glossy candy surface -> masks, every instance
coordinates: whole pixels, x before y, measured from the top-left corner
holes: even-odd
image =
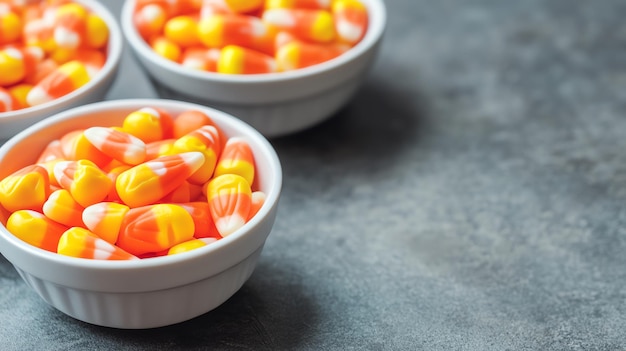
[[[253,218],[265,202],[265,194],[256,188],[254,151],[244,137],[228,137],[208,115],[196,110],[186,110],[173,117],[165,111],[147,106],[129,112],[121,125],[92,127],[71,131],[44,145],[35,164],[24,167],[0,180],[0,204],[10,215],[7,224],[9,231],[25,242],[43,249],[71,257],[112,260],[146,258],[185,252],[207,245],[235,232]]]
[[[0,4],[7,5],[0,10],[0,89],[0,112],[14,111],[47,103],[66,95],[82,87],[94,78],[101,71],[107,56],[107,44],[109,40],[109,29],[104,19],[81,3],[69,1],[14,1]],[[3,97],[7,91],[11,98]],[[19,103],[6,103],[11,100]]]
[[[368,15],[366,6],[358,0],[205,0],[197,7],[187,7],[187,11],[168,11],[162,1],[147,0],[136,2],[133,22],[140,36],[158,55],[192,69],[228,74],[262,74],[295,70],[325,62],[339,56],[361,41],[368,27]],[[287,32],[298,42],[283,50],[281,36]]]

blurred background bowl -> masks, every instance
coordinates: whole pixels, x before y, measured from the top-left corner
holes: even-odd
[[[0,112],[0,140],[7,139],[31,125],[56,113],[74,107],[103,100],[115,80],[121,61],[124,40],[116,17],[104,6],[96,0],[75,0],[100,16],[105,22],[109,30],[109,36],[107,50],[107,60],[103,67],[93,79],[83,86],[68,94],[47,103],[14,111]]]
[[[369,17],[368,30],[364,37],[357,45],[338,57],[320,64],[292,71],[275,73],[250,75],[229,75],[190,69],[157,55],[139,34],[133,23],[133,13],[136,6],[136,0],[127,0],[123,6],[121,18],[122,31],[136,57],[154,82],[161,97],[189,101],[214,107],[237,116],[256,128],[267,137],[274,137],[294,133],[316,125],[332,116],[351,99],[360,86],[374,62],[382,40],[386,22],[386,9],[382,0],[361,0],[367,8]]]
[[[27,165],[34,163],[40,153],[49,142],[72,130],[94,126],[119,126],[128,113],[147,106],[161,108],[174,116],[184,110],[197,109],[209,115],[228,137],[243,136],[249,142],[254,154],[256,165],[256,181],[266,196],[266,200],[259,212],[239,230],[207,246],[176,255],[128,261],[108,261],[85,259],[64,256],[37,248],[19,239],[4,227],[9,214],[0,208],[0,253],[11,262],[24,280],[47,302],[59,310],[79,320],[102,326],[133,329],[158,327],[185,321],[214,309],[233,295],[251,275],[274,223],[282,182],[282,171],[278,157],[269,142],[256,130],[235,117],[213,109],[185,102],[153,99],[131,99],[96,103],[68,110],[35,124],[11,139],[0,148],[0,179]]]

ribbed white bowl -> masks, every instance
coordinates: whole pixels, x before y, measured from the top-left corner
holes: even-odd
[[[254,153],[259,189],[267,194],[266,201],[255,217],[239,230],[215,243],[183,254],[132,261],[102,261],[67,257],[39,249],[20,240],[10,233],[4,225],[0,225],[0,253],[13,264],[24,280],[47,302],[61,311],[79,320],[98,325],[119,328],[153,328],[185,321],[214,309],[234,294],[251,275],[274,223],[282,184],[282,171],[278,157],[270,144],[259,132],[235,117],[214,109],[180,101],[145,99],[132,99],[97,103],[69,110],[33,125],[10,140],[0,148],[0,180],[21,167],[35,162],[37,156],[49,141],[77,128],[118,125],[128,113],[144,106],[160,107],[175,114],[187,109],[199,109],[205,112],[220,126],[227,136],[244,136],[250,143]],[[0,221],[5,224],[8,213],[0,209]]]

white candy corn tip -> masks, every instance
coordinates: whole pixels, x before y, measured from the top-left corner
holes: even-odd
[[[218,240],[215,238],[209,237],[207,238],[200,238],[199,240],[203,242],[208,245],[209,244],[216,242]]]
[[[151,22],[159,18],[162,14],[162,10],[158,5],[154,4],[149,4],[145,6],[140,10],[140,14],[146,21]]]
[[[201,59],[193,58],[185,58],[181,64],[181,65],[188,68],[198,70],[204,70],[206,61]]]
[[[264,36],[267,32],[267,28],[263,21],[259,20],[255,19],[251,21],[252,26],[252,30],[251,31],[253,36],[256,37],[260,37]]]
[[[89,230],[93,231],[96,226],[100,223],[106,214],[106,204],[100,203],[96,203],[98,204],[91,205],[84,209],[82,215],[82,220],[85,225]]]
[[[167,173],[167,167],[165,163],[160,161],[150,161],[144,164],[144,165],[148,167],[157,177],[160,177]]]
[[[52,101],[54,98],[49,95],[43,88],[39,86],[34,86],[29,92],[26,99],[28,104],[31,106],[34,106],[46,103]]]
[[[159,112],[155,109],[150,107],[146,107],[139,109],[138,112],[146,113],[156,117],[159,118],[161,117]]]
[[[42,211],[45,215],[49,217],[53,217],[53,212],[55,208],[55,204],[59,201],[60,193],[58,190],[51,193],[48,198],[44,203],[42,209]]]
[[[275,25],[287,27],[292,27],[296,25],[295,20],[287,10],[283,9],[273,9],[264,11],[262,18],[264,21]]]
[[[94,246],[93,259],[108,260],[112,255],[112,253],[117,250],[114,246],[103,239],[96,238],[94,242],[95,248]]]
[[[329,8],[331,4],[331,0],[317,0],[317,3],[320,8],[324,8],[325,9]]]
[[[65,171],[73,161],[60,161],[54,165],[53,172],[54,176],[57,180],[57,182],[61,183],[66,180],[67,176],[66,177]]]
[[[53,38],[58,47],[72,49],[76,48],[80,45],[81,39],[79,34],[61,26],[59,26],[54,29]]]
[[[13,106],[13,101],[8,93],[4,93],[0,92],[0,105],[4,106],[5,107],[4,110],[7,111],[11,111],[15,109],[15,106]]]
[[[362,27],[345,21],[340,21],[342,22],[337,23],[337,31],[340,37],[349,42],[353,43],[358,41],[362,36],[364,31]]]
[[[215,61],[219,60],[221,54],[221,50],[220,49],[210,48],[207,53],[207,57],[211,60]]]
[[[192,169],[194,169],[194,172],[202,166],[205,161],[205,157],[204,156],[201,152],[194,151],[192,152],[186,152],[179,154],[179,155],[188,166]]]
[[[215,222],[216,227],[219,233],[224,237],[228,236],[240,228],[246,223],[245,219],[235,214],[228,216],[217,219]]]
[[[146,149],[145,144],[141,139],[129,134],[124,134],[123,139],[124,144],[121,147],[125,148],[121,155],[115,155],[116,157],[120,157],[122,162],[132,165],[138,164],[144,161]],[[103,127],[90,127],[84,131],[84,135],[87,140],[98,149],[104,152],[104,147],[110,143],[114,144],[119,141],[111,140],[111,135],[115,133],[115,131],[109,128]]]
[[[215,143],[218,141],[214,138],[217,136],[217,129],[213,126],[206,125],[197,129],[196,132],[203,136],[205,138]]]

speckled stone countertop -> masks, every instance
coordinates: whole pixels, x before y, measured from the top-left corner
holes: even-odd
[[[218,309],[185,323],[152,330],[116,330],[89,325],[70,318],[46,304],[24,284],[10,263],[0,256],[0,350],[206,350],[210,349],[261,350],[626,350],[626,20],[625,0],[537,0],[515,1],[485,0],[387,0],[389,25],[377,64],[352,102],[332,119],[301,134],[272,140],[284,167],[284,188],[275,227],[267,242],[256,271],[240,291]],[[154,94],[127,50],[122,73],[108,98],[150,97]],[[118,13],[123,1],[106,1]]]

